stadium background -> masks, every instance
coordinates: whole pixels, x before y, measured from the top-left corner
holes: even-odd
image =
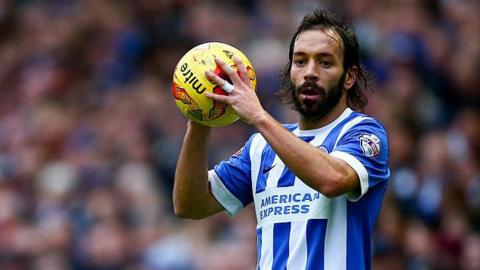
[[[208,41],[220,41],[236,46],[248,55],[257,71],[259,95],[266,109],[283,122],[295,121],[294,115],[273,96],[279,85],[278,72],[286,65],[289,39],[302,16],[316,7],[329,7],[353,22],[363,48],[364,64],[377,78],[367,112],[379,118],[389,130],[391,179],[374,238],[374,269],[462,269],[467,270],[480,269],[480,30],[480,0],[433,0],[277,1],[273,0],[247,1],[143,0],[134,1],[78,0],[14,1],[0,0],[0,270],[35,269],[46,270],[69,269],[187,270],[194,269],[253,269],[255,264],[255,223],[253,211],[244,211],[233,220],[221,214],[205,220],[193,222],[174,218],[171,203],[172,181],[176,160],[187,123],[174,104],[170,90],[172,71],[179,58],[194,45]],[[244,124],[237,123],[228,127],[214,130],[209,158],[213,164],[235,152],[253,130]]]

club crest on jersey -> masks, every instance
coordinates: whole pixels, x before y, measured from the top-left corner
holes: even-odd
[[[327,153],[329,153],[327,148],[325,147],[327,146],[321,145],[317,147],[319,149],[325,153],[329,154]]]
[[[364,155],[368,157],[378,157],[380,153],[380,140],[376,135],[372,134],[362,134],[359,138],[361,149],[362,147],[363,153]]]

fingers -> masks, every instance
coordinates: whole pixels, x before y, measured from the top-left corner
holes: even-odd
[[[206,75],[208,79],[212,80],[213,82],[219,86],[225,91],[228,93],[232,92],[233,88],[233,85],[232,85],[228,82],[217,75],[211,71],[206,71],[205,74]]]
[[[238,73],[229,65],[226,62],[219,58],[215,57],[215,61],[220,68],[225,72],[232,82],[238,86],[242,84],[242,82],[249,85],[249,77],[248,72],[246,67],[241,60],[241,59],[236,56],[233,56],[233,60],[238,70]],[[225,92],[230,93],[233,91],[234,85],[233,85],[213,72],[211,71],[206,71],[205,73],[206,77],[222,88]],[[215,94],[211,95],[209,93],[207,96],[214,99],[222,102],[226,102],[224,95],[220,99],[215,98]]]
[[[239,76],[230,65],[229,65],[221,59],[217,57],[215,57],[215,61],[228,76],[233,83],[236,84],[241,83],[241,80]]]
[[[234,63],[235,63],[238,70],[239,75],[241,80],[246,83],[249,84],[249,75],[246,67],[239,57],[238,57],[234,55],[233,58]]]
[[[214,94],[215,93],[206,92],[205,94],[207,97],[220,102],[223,103],[228,103],[228,101],[229,97],[224,95]]]
[[[226,83],[222,86],[221,87],[225,92],[230,93],[233,91],[234,87],[233,85],[228,82],[224,82]]]

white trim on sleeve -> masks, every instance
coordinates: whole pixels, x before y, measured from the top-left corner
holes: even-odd
[[[345,195],[349,200],[355,202],[359,200],[363,195],[367,193],[369,187],[368,180],[369,179],[368,172],[360,161],[352,155],[348,153],[339,151],[334,151],[329,155],[331,155],[344,161],[348,164],[355,170],[358,175],[360,180],[361,192],[359,193],[355,191],[350,192]]]
[[[242,202],[238,199],[229,191],[220,178],[213,169],[208,172],[208,180],[210,184],[211,190],[213,195],[216,199],[223,207],[227,213],[231,216],[233,216],[237,213],[244,208]]]

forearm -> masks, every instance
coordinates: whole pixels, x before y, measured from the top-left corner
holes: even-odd
[[[288,168],[307,185],[327,196],[336,196],[349,191],[355,189],[357,182],[351,180],[357,177],[354,171],[345,162],[335,158],[323,152],[319,149],[301,140],[286,129],[272,117],[267,114],[253,124],[255,126],[275,151]]]
[[[189,218],[203,218],[221,210],[221,208],[210,193],[208,181],[207,154],[207,143],[210,129],[194,123],[189,123],[178,161],[175,176],[175,180],[173,192],[173,202],[176,215]]]

